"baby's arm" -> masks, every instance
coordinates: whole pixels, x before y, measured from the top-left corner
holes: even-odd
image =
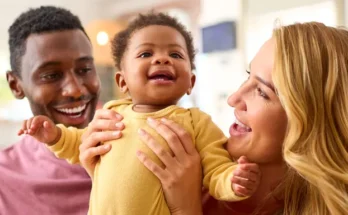
[[[194,126],[194,131],[196,147],[199,152],[203,169],[203,185],[209,189],[209,193],[216,199],[224,201],[239,201],[247,198],[243,195],[241,196],[238,192],[236,193],[232,187],[232,181],[235,172],[238,168],[240,164],[233,162],[228,152],[224,146],[226,144],[227,140],[223,133],[215,124],[211,119],[211,117],[198,109],[191,109],[193,128]],[[235,173],[239,173],[239,169],[238,171]]]
[[[51,119],[46,116],[40,116],[35,116],[29,119],[24,121],[21,129],[19,130],[18,135],[27,134],[32,136],[39,141],[45,143],[51,151],[55,153],[58,158],[66,159],[69,163],[79,163],[79,148],[81,141],[81,136],[85,130],[72,127],[68,127],[68,128],[61,124],[55,125]]]
[[[59,140],[53,145],[49,147],[50,150],[55,153],[55,155],[59,158],[65,159],[70,163],[79,163],[79,157],[80,153],[79,148],[81,144],[81,138],[86,129],[80,129],[73,127],[66,127],[62,124],[58,124],[57,127],[59,127],[61,131],[61,134]]]
[[[18,132],[18,135],[25,134],[26,134],[30,135],[36,139],[40,142],[46,143],[49,146],[54,145],[59,139],[61,135],[61,131],[59,127],[57,127],[53,121],[49,118],[47,116],[39,115],[40,116],[35,116],[27,120],[24,120],[22,127]]]
[[[238,162],[236,170],[235,169],[233,173],[232,184],[232,188],[236,194],[236,195],[241,196],[252,196],[258,187],[260,182],[261,177],[261,173],[258,164],[254,163],[250,163],[246,157],[242,156],[238,159],[237,163]]]

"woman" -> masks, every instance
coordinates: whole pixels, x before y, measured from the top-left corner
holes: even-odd
[[[332,214],[339,215],[348,214],[348,53],[348,32],[342,29],[328,27],[320,23],[306,23],[281,27],[274,30],[272,38],[265,43],[250,64],[250,77],[228,100],[228,104],[235,108],[236,122],[231,125],[230,136],[226,147],[232,157],[237,158],[243,155],[250,160],[259,164],[262,174],[262,179],[258,189],[252,197],[243,201],[231,203],[217,202],[209,198],[203,202],[203,214],[276,214],[280,213],[288,215],[298,214],[305,215],[314,214],[327,215]],[[187,134],[173,122],[163,121],[149,124],[167,140],[174,154],[171,158],[163,158],[160,153],[162,149],[150,135],[140,136],[143,140],[162,160],[166,167],[163,169],[157,166],[142,153],[138,153],[139,159],[161,180],[167,200],[173,214],[202,214],[199,198],[199,164],[198,157]],[[85,141],[81,148],[81,161],[91,174],[97,156],[108,151],[100,147],[94,148],[97,142],[105,140],[101,132],[111,128],[103,125],[102,121],[113,122],[113,118],[107,116],[112,114],[102,109],[93,121],[96,126],[85,137]]]

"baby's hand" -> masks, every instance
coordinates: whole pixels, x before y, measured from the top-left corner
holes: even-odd
[[[261,177],[261,173],[258,164],[254,163],[250,163],[246,157],[245,156],[241,156],[238,160],[238,166],[236,170],[234,171],[232,181],[232,188],[236,194],[237,196],[241,196],[243,197],[248,196],[252,196],[258,187],[260,182]]]
[[[61,133],[60,135],[60,130],[51,119],[46,116],[38,115],[40,116],[35,116],[27,120],[24,120],[22,127],[18,132],[18,135],[25,134],[31,135],[32,136],[39,141],[45,143],[49,145],[51,145],[55,144],[55,142],[59,140]]]

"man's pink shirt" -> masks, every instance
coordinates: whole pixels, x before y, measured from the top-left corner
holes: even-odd
[[[88,210],[89,197],[91,188],[91,180],[83,168],[77,165],[71,165],[64,160],[57,159],[46,147],[43,143],[38,142],[33,138],[29,136],[24,136],[18,143],[6,149],[0,151],[0,215],[40,215],[44,214],[57,215],[86,215]]]

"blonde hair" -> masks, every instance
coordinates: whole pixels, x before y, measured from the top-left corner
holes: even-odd
[[[288,127],[283,149],[284,160],[289,166],[288,174],[284,182],[285,199],[284,212],[287,215],[299,214],[304,215],[318,214],[323,215],[348,215],[348,73],[348,32],[345,30],[326,26],[320,23],[312,22],[301,24],[295,24],[274,29],[273,36],[276,45],[274,69],[272,75],[275,87],[288,118]]]

